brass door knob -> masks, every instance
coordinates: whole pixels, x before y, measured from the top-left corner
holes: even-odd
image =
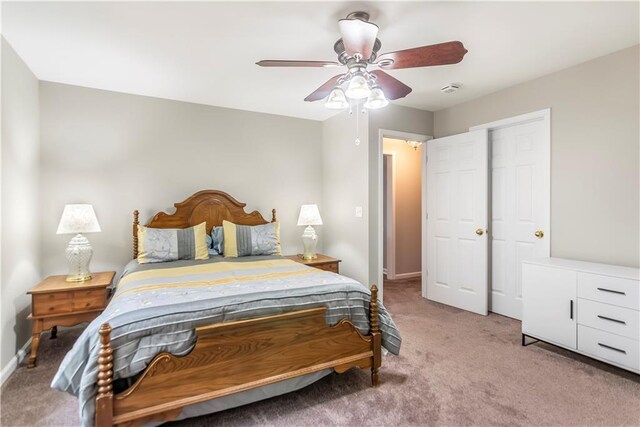
[[[543,238],[544,236],[544,232],[542,230],[539,230],[535,231],[534,235],[539,239]]]
[[[482,236],[484,234],[484,230],[481,228],[477,228],[475,232],[478,236]]]

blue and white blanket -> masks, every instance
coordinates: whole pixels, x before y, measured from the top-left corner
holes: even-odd
[[[52,387],[78,396],[83,426],[94,425],[97,366],[99,343],[98,331],[101,324],[108,322],[112,329],[112,346],[114,353],[114,379],[130,378],[141,372],[158,353],[167,352],[177,355],[186,355],[195,345],[195,327],[268,315],[321,306],[327,306],[326,320],[328,325],[333,325],[343,318],[348,318],[364,335],[369,333],[369,315],[370,292],[368,288],[345,276],[312,268],[281,257],[249,257],[230,260],[220,257],[215,257],[207,261],[181,261],[150,265],[139,265],[135,260],[128,264],[109,304],[103,313],[87,327],[62,362],[52,382]],[[400,334],[386,309],[380,304],[380,324],[383,346],[392,353],[398,354],[401,343]]]

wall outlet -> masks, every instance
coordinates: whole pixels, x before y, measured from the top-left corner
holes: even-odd
[[[361,206],[357,206],[356,208],[355,206],[355,217],[362,218],[363,214],[363,211]]]

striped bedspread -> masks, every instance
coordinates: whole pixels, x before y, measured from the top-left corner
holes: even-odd
[[[246,257],[231,261],[221,257],[215,257],[207,261],[181,261],[139,266],[135,260],[128,265],[106,310],[87,327],[62,362],[52,382],[52,387],[78,396],[83,425],[93,425],[95,406],[98,342],[98,329],[102,323],[109,322],[112,328],[112,345],[114,352],[114,379],[129,378],[141,372],[157,354],[166,351],[176,355],[186,355],[195,344],[195,327],[322,306],[327,306],[326,322],[331,325],[346,317],[365,335],[369,330],[368,316],[370,293],[367,287],[347,277],[313,268],[279,257]],[[380,303],[380,321],[383,346],[392,353],[398,354],[401,342],[400,334],[384,306]]]

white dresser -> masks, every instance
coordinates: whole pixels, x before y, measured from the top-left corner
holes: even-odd
[[[522,322],[523,346],[527,337],[538,339],[591,357],[636,373],[640,373],[640,269],[592,263],[556,258],[545,258],[522,262],[522,295],[523,305]]]

